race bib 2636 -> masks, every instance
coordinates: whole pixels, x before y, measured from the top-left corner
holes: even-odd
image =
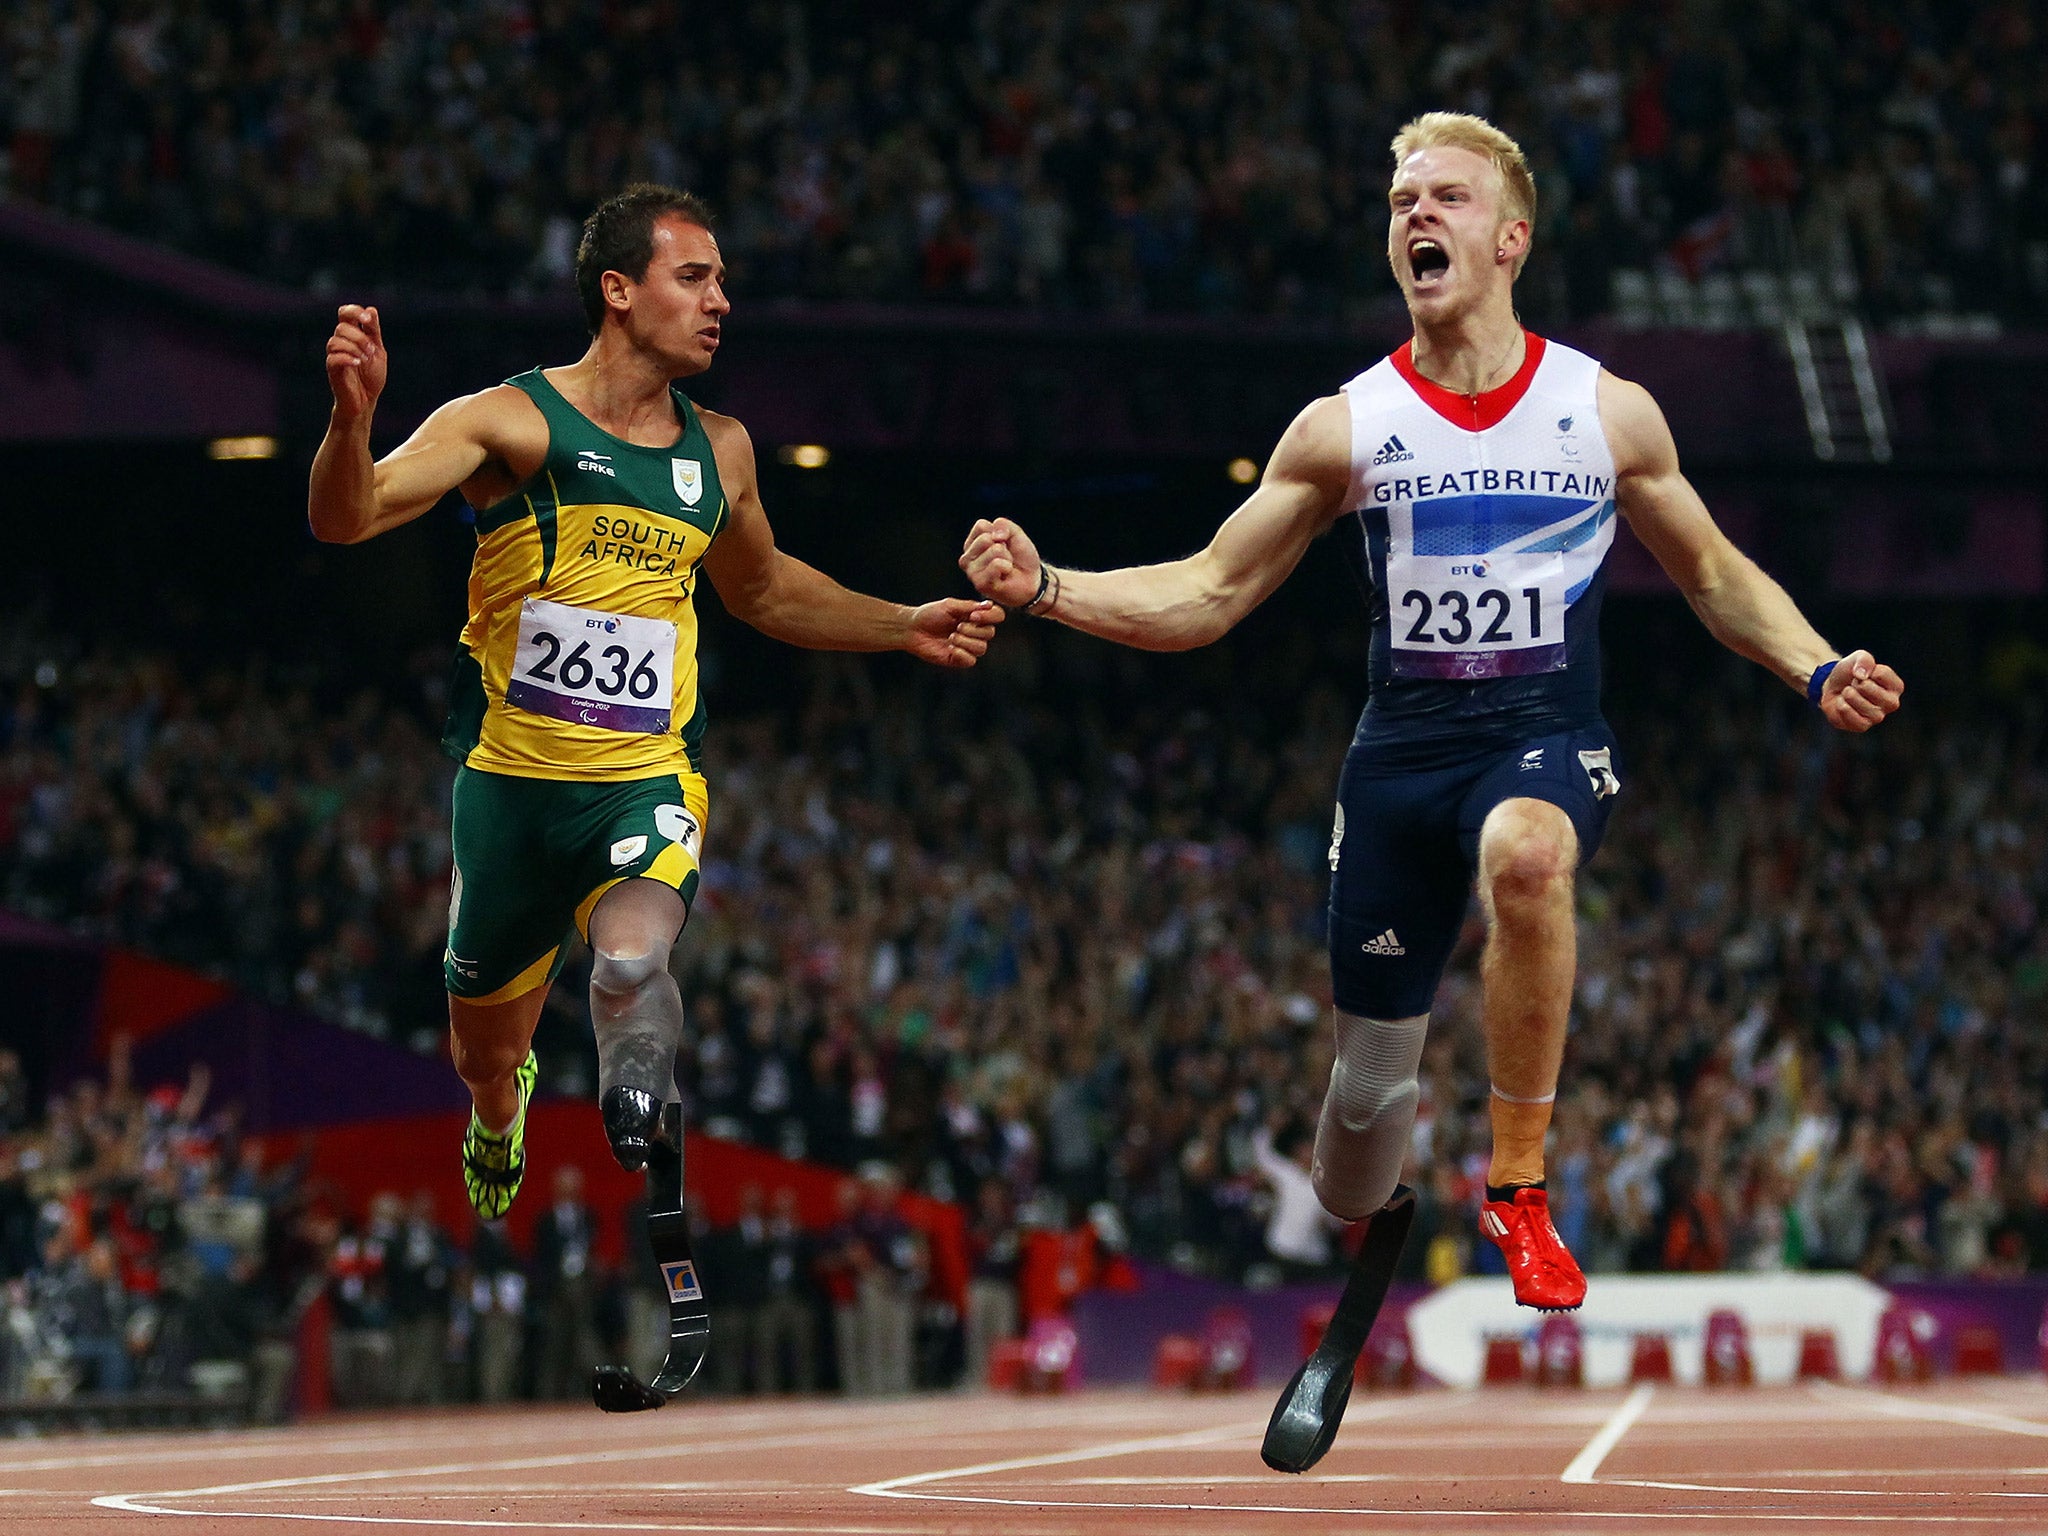
[[[505,696],[507,703],[533,713],[615,731],[640,734],[666,733],[670,727],[677,627],[669,621],[612,614],[528,597],[522,605],[518,641]]]

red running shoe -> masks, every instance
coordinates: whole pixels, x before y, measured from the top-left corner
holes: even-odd
[[[1587,1290],[1584,1275],[1560,1239],[1550,1217],[1546,1190],[1525,1187],[1516,1190],[1512,1202],[1486,1201],[1479,1217],[1480,1231],[1505,1253],[1517,1303],[1548,1312],[1574,1310],[1582,1305]]]

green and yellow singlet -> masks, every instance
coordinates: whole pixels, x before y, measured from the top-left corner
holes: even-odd
[[[729,515],[711,445],[694,406],[678,389],[671,392],[682,435],[668,448],[637,447],[594,426],[536,369],[506,381],[531,396],[548,423],[549,444],[544,464],[521,489],[476,516],[477,541],[443,747],[468,767],[490,773],[581,782],[625,781],[668,772],[698,773],[705,718],[698,691],[697,626],[692,598],[700,562]]]

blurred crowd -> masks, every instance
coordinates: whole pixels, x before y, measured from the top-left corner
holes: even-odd
[[[541,1206],[526,1243],[514,1243],[505,1223],[445,1225],[431,1193],[379,1193],[359,1212],[295,1164],[267,1167],[262,1141],[242,1135],[235,1105],[209,1105],[209,1073],[198,1067],[184,1086],[135,1087],[124,1042],[116,1039],[107,1077],[78,1080],[32,1115],[20,1057],[0,1049],[0,1404],[127,1395],[229,1404],[269,1422],[321,1396],[339,1407],[584,1396],[595,1363],[626,1358],[651,1377],[667,1350],[667,1305],[645,1237],[645,1206],[595,1211],[574,1165],[525,1197]],[[846,1182],[839,1222],[818,1232],[798,1224],[792,1190],[744,1189],[735,1221],[712,1227],[693,1209],[696,1255],[718,1296],[718,1326],[702,1384],[714,1391],[894,1393],[949,1383],[1015,1325],[1015,1301],[989,1325],[929,1299],[924,1239],[897,1212],[900,1185],[885,1168]],[[989,1239],[1002,1231],[979,1222],[977,1284],[990,1280]],[[1000,1279],[1014,1288],[1014,1250]]]
[[[302,1304],[301,1286],[319,1287],[322,1261],[317,1227],[297,1219],[294,1172],[266,1167],[260,1145],[240,1138],[234,1112],[208,1113],[208,1074],[197,1068],[188,1084],[140,1091],[130,1081],[126,1052],[117,1041],[107,1078],[82,1080],[32,1107],[18,1055],[0,1049],[0,1398],[62,1398],[76,1391],[244,1396],[268,1403],[268,1416],[279,1417],[292,1357],[286,1320]]]
[[[1321,643],[1304,627],[1166,663],[1043,629],[1019,632],[968,682],[831,656],[805,658],[784,703],[714,728],[705,881],[675,963],[690,1022],[681,1075],[692,1122],[711,1133],[839,1167],[875,1169],[989,1218],[988,1278],[1014,1278],[1015,1228],[1093,1222],[1114,1246],[1194,1271],[1270,1280],[1304,1259],[1298,1233],[1277,1249],[1268,1228],[1326,1081],[1331,1046],[1322,923],[1330,799],[1356,704],[1335,682],[1276,691],[1272,676],[1317,676]],[[1853,1268],[1875,1275],[2011,1275],[2048,1267],[2048,757],[2037,695],[1929,690],[1872,737],[1839,737],[1757,670],[1724,657],[1686,675],[1717,708],[1638,686],[1613,701],[1624,788],[1605,847],[1581,882],[1580,974],[1550,1167],[1561,1229],[1592,1271]],[[413,687],[334,700],[252,670],[214,676],[141,654],[53,661],[23,640],[12,650],[0,715],[0,896],[10,908],[165,955],[391,1036],[439,1049],[449,767],[432,746],[432,669]],[[1488,1143],[1473,919],[1436,1004],[1409,1177],[1423,1194],[1412,1272],[1444,1280],[1493,1258],[1472,1236]],[[588,1093],[591,1061],[581,962],[571,961],[541,1034],[548,1082]],[[89,1155],[91,1116],[74,1107],[49,1121],[70,1136]],[[891,1294],[918,1293],[920,1260],[898,1254]]]
[[[1695,0],[1653,7],[1484,1],[1443,9],[1370,0],[931,0],[914,7],[842,7],[799,0],[692,9],[674,0],[292,0],[272,5],[166,0],[19,0],[0,22],[0,148],[7,191],[312,289],[531,294],[566,287],[577,225],[594,202],[634,178],[688,184],[723,210],[723,245],[743,298],[909,300],[1132,313],[1343,315],[1387,300],[1384,192],[1392,130],[1421,109],[1475,110],[1520,137],[1533,160],[1543,208],[1521,308],[1543,323],[1606,311],[1614,271],[1802,270],[1882,316],[1954,309],[2036,317],[2048,309],[2048,210],[2039,158],[2048,114],[2042,6],[2023,0],[1944,6],[1929,0]]]

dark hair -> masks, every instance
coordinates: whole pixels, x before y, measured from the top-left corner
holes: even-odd
[[[638,280],[643,279],[653,255],[653,230],[657,219],[671,214],[708,231],[714,229],[709,205],[692,193],[659,184],[641,183],[632,185],[600,204],[584,222],[575,262],[576,285],[591,335],[599,333],[606,308],[601,279],[605,271],[618,271]]]

